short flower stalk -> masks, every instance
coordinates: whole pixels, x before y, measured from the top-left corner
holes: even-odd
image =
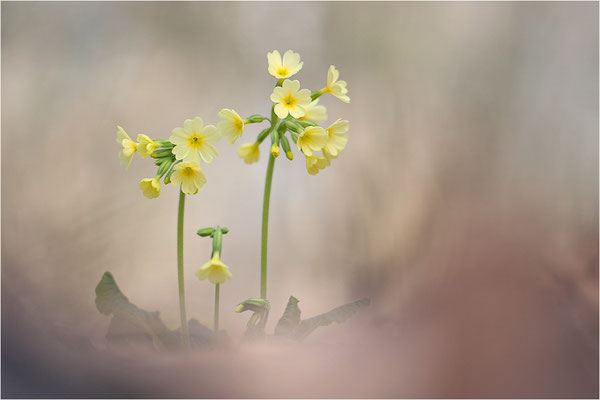
[[[213,240],[212,252],[210,261],[201,266],[196,275],[201,280],[207,279],[215,285],[214,318],[214,326],[215,342],[218,343],[219,327],[219,311],[220,289],[220,285],[224,283],[227,279],[231,279],[232,275],[229,269],[220,259],[222,251],[222,235],[226,234],[230,231],[225,227],[216,226],[215,228],[206,228],[198,230],[197,234],[202,237],[206,237],[210,236]]]

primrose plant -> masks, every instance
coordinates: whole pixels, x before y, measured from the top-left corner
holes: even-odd
[[[269,118],[258,113],[243,120],[233,109],[223,109],[218,115],[223,119],[217,126],[224,136],[228,136],[228,143],[234,143],[238,137],[242,135],[246,124],[268,121],[270,125],[259,133],[255,142],[243,144],[238,151],[239,156],[248,164],[258,162],[260,155],[259,145],[268,137],[270,138],[270,153],[267,167],[262,214],[260,284],[260,298],[250,299],[238,306],[237,312],[250,310],[262,315],[249,321],[257,327],[264,327],[270,306],[267,299],[267,242],[270,193],[275,161],[282,147],[287,159],[293,160],[294,156],[290,142],[294,143],[305,159],[307,172],[312,175],[329,166],[346,146],[349,124],[347,120],[338,119],[326,128],[317,125],[328,119],[326,107],[318,103],[320,96],[329,93],[345,103],[350,103],[346,81],[339,80],[339,72],[332,64],[328,69],[326,84],[322,89],[313,91],[302,87],[298,80],[287,79],[299,72],[304,67],[299,54],[290,50],[286,51],[282,58],[278,50],[267,53],[268,71],[277,80],[270,98],[273,104]]]
[[[132,140],[122,127],[118,126],[117,137],[117,143],[122,146],[119,156],[121,163],[129,167],[136,152],[143,158],[151,157],[158,168],[155,177],[142,179],[138,184],[144,196],[150,199],[159,197],[161,190],[160,180],[166,185],[170,183],[179,188],[179,197],[177,227],[177,265],[179,296],[181,326],[184,345],[189,345],[185,300],[183,260],[183,223],[185,200],[186,194],[194,196],[207,181],[200,165],[201,160],[209,164],[218,154],[217,150],[211,143],[218,141],[221,136],[216,127],[212,125],[204,125],[202,118],[198,117],[192,120],[185,120],[183,126],[173,129],[168,140],[162,139],[152,139],[144,134],[138,134],[137,143]]]

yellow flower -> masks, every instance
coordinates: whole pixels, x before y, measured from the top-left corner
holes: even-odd
[[[307,120],[319,123],[320,122],[324,122],[328,118],[326,110],[326,107],[322,105],[318,105],[318,99],[312,101],[309,105],[305,107],[305,115],[297,119],[303,122]]]
[[[331,65],[328,71],[327,80],[327,85],[324,91],[325,93],[329,92],[330,93],[344,102],[349,103],[350,99],[347,95],[348,90],[346,87],[347,83],[344,81],[338,81],[339,73],[335,66]]]
[[[137,149],[137,145],[127,134],[122,127],[118,126],[117,138],[116,140],[118,144],[122,145],[123,149],[119,152],[119,158],[122,165],[126,165],[127,169],[131,163],[133,156]]]
[[[260,153],[259,150],[258,143],[246,143],[241,146],[238,150],[238,155],[243,159],[245,163],[250,164],[258,161]]]
[[[184,162],[177,164],[173,167],[174,171],[170,179],[174,185],[181,185],[181,190],[186,194],[196,194],[201,187],[205,184],[207,180],[198,163],[192,162]]]
[[[317,151],[323,149],[327,141],[328,136],[326,131],[322,128],[317,126],[308,126],[304,131],[300,133],[297,142],[298,149],[302,151],[306,156],[311,156],[313,151]]]
[[[294,53],[291,49],[284,52],[283,61],[280,54],[276,49],[272,52],[267,54],[268,62],[268,72],[275,77],[281,79],[289,77],[297,73],[302,68],[303,64],[300,60],[300,56],[298,53]]]
[[[349,122],[345,120],[338,119],[332,124],[327,128],[328,137],[327,142],[324,147],[323,152],[331,157],[327,158],[337,158],[338,154],[344,149],[348,140],[346,133],[349,129]]]
[[[228,267],[220,260],[218,256],[214,256],[210,261],[201,266],[197,273],[198,278],[202,280],[208,278],[211,283],[216,284],[221,284],[225,282],[227,278],[231,279],[232,275]]]
[[[152,154],[158,146],[158,144],[152,140],[146,135],[140,133],[137,138],[138,143],[137,146],[137,150],[143,158],[145,158]]]
[[[274,109],[276,115],[282,119],[288,116],[288,112],[293,118],[301,118],[305,113],[305,108],[311,103],[311,92],[307,89],[300,89],[300,83],[297,79],[293,81],[285,80],[281,87],[275,87],[270,97],[273,102],[276,103]]]
[[[216,148],[209,142],[216,142],[220,136],[215,126],[211,125],[203,126],[203,121],[199,116],[193,120],[185,119],[183,128],[178,127],[172,130],[172,134],[168,140],[175,145],[172,151],[177,160],[181,160],[198,163],[201,159],[209,164],[218,154]]]
[[[278,145],[277,144],[273,144],[270,150],[271,154],[276,158],[278,157],[280,153],[280,149]]]
[[[330,164],[326,157],[317,155],[306,156],[306,166],[307,170],[310,175],[315,175],[322,169],[323,169]]]
[[[234,143],[238,137],[239,137],[243,134],[244,126],[244,122],[242,118],[233,110],[227,109],[222,109],[218,114],[223,120],[217,124],[217,128],[222,136],[226,136],[229,144]]]
[[[150,178],[142,179],[139,184],[139,188],[143,191],[144,196],[150,199],[156,198],[160,195],[161,189],[158,178],[154,177],[155,178]]]

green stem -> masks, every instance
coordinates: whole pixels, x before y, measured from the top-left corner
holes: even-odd
[[[267,170],[263,203],[262,225],[261,248],[261,298],[266,299],[267,297],[267,248],[268,226],[269,207],[271,187],[272,178],[275,159],[274,155],[270,155]]]
[[[189,340],[187,326],[187,322],[185,304],[184,281],[183,258],[183,223],[185,200],[185,194],[180,190],[178,213],[177,236],[177,253],[178,275],[179,297],[182,335],[184,346],[189,347]]]
[[[215,339],[218,340],[219,324],[219,302],[220,288],[220,284],[215,284],[215,296],[214,317],[214,327]]]

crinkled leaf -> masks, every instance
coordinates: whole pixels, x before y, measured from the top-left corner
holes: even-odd
[[[367,306],[371,303],[369,298],[362,298],[362,299],[343,305],[323,314],[301,321],[297,328],[291,333],[291,337],[296,340],[300,341],[307,337],[312,332],[319,327],[329,325],[334,322],[340,323],[344,322],[358,312],[362,308]]]
[[[105,272],[95,290],[96,294],[96,306],[101,313],[107,315],[113,315],[106,338],[110,344],[130,346],[135,344],[136,346],[160,348],[175,349],[180,346],[180,342],[175,332],[169,330],[159,317],[159,312],[152,312],[146,311],[131,303],[119,288],[110,272]]]
[[[301,312],[300,308],[298,306],[299,300],[293,296],[290,296],[288,303],[284,312],[282,316],[279,320],[274,330],[274,334],[278,336],[286,336],[292,333],[293,330],[300,324]]]

